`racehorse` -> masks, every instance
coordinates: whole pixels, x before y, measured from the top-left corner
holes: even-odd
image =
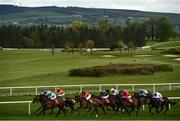
[[[175,102],[173,102],[168,99],[168,97],[163,97],[163,101],[159,99],[153,98],[152,98],[150,102],[150,106],[149,110],[152,115],[154,115],[154,112],[153,114],[152,109],[155,108],[156,109],[156,113],[159,113],[163,111],[163,108],[165,105],[166,109],[164,112],[164,116],[169,109],[169,104],[174,105],[177,103]],[[158,108],[161,107],[160,111],[158,111]]]
[[[140,109],[138,99],[133,96],[131,98],[132,102],[128,102],[130,101],[121,97],[123,96],[121,94],[117,95],[119,96],[119,105],[121,109],[122,114],[124,109],[125,110],[127,114],[128,113],[130,116],[132,112],[135,111],[136,115],[138,115],[139,107]],[[129,110],[128,112],[128,108],[131,108],[130,112]]]
[[[76,111],[74,107],[74,105],[76,102],[74,99],[70,98],[67,98],[63,99],[65,103],[65,106],[70,108],[71,109],[71,113],[75,112]]]
[[[136,91],[133,96],[133,97],[138,99],[138,104],[140,108],[142,105],[149,105],[152,97],[152,95],[148,93],[147,96],[139,96],[139,95]]]
[[[87,99],[80,97],[82,96],[75,96],[76,101],[80,102],[80,105],[76,110],[79,116],[79,110],[82,109],[87,109],[88,107],[89,111],[88,109],[88,113],[92,107],[94,107],[94,111],[90,114],[93,115],[94,113],[95,112],[96,112],[96,116],[98,116],[99,112],[98,111],[98,107],[101,107],[104,113],[105,114],[106,114],[103,103],[101,100],[94,97],[92,97],[88,100],[85,100]]]
[[[52,112],[54,107],[58,107],[59,109],[57,115],[56,113],[56,118],[59,114],[61,110],[64,114],[66,116],[65,110],[64,105],[65,107],[65,102],[61,99],[57,98],[56,101],[53,101],[49,99],[44,95],[40,94],[40,95],[35,96],[33,99],[32,103],[39,103],[40,102],[41,103],[41,107],[37,109],[34,113],[38,112],[41,108],[42,110],[36,115],[40,115],[42,112],[44,116],[45,115],[45,111],[49,109],[51,109],[51,113]]]

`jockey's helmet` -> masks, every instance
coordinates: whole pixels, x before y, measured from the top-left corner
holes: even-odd
[[[56,92],[60,92],[64,90],[61,88],[57,88]]]

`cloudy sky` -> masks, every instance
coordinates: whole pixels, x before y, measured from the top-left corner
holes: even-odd
[[[180,13],[180,0],[0,0],[0,4],[11,4],[21,6],[31,6],[35,7],[40,6],[61,6],[59,7],[66,6],[71,6],[86,7],[91,8],[89,7],[102,8],[108,8],[121,9],[125,9],[142,10],[146,11],[163,12]]]

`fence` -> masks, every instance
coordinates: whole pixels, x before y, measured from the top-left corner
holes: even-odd
[[[28,103],[28,115],[32,114],[31,113],[31,105],[32,101],[9,101],[7,102],[0,102],[0,104],[15,104],[19,103],[23,104],[24,103]],[[180,99],[180,97],[169,97],[169,99]],[[171,109],[171,105],[169,103],[169,109]],[[143,110],[145,110],[144,104],[143,106]]]
[[[73,85],[62,85],[46,86],[32,86],[16,87],[0,87],[0,90],[9,90],[8,93],[9,93],[8,95],[12,96],[13,94],[13,90],[18,89],[32,89],[30,90],[34,92],[31,92],[32,95],[32,93],[36,95],[38,94],[38,90],[40,89],[53,88],[55,91],[57,87],[60,87],[70,89],[76,89],[74,90],[69,90],[73,92],[74,92],[78,91],[76,92],[82,92],[83,89],[85,89],[87,90],[88,86],[92,92],[93,86],[97,88],[93,90],[94,91],[100,91],[104,88],[106,87],[110,88],[108,87],[113,87],[117,89],[119,89],[120,86],[128,86],[133,92],[138,86],[142,86],[140,87],[143,88],[143,86],[149,86],[150,89],[148,90],[152,90],[154,93],[157,89],[157,86],[161,86],[159,89],[162,89],[162,85],[167,87],[163,89],[166,90],[167,90],[171,91],[173,86],[174,88],[179,89],[180,89],[180,83],[155,83],[153,84],[89,84]],[[20,92],[20,96],[22,94],[24,94],[24,92]],[[34,90],[34,91],[32,90],[33,88]]]
[[[20,103],[20,104],[24,103],[28,103],[28,113],[30,116],[31,112],[31,102],[33,101],[9,101],[7,102],[0,102],[0,104],[16,104]]]

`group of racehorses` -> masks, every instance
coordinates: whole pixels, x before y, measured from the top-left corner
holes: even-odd
[[[58,113],[57,111],[56,118],[60,113],[62,111],[66,117],[66,113],[68,106],[71,110],[71,113],[76,112],[79,116],[79,111],[83,109],[87,109],[87,112],[89,112],[92,110],[93,110],[91,114],[93,115],[95,112],[97,117],[99,113],[98,108],[100,108],[103,110],[104,114],[106,114],[106,110],[109,111],[111,107],[114,111],[124,113],[122,114],[127,114],[132,115],[130,114],[134,111],[138,116],[138,112],[140,108],[144,105],[148,105],[150,113],[153,114],[152,109],[155,108],[157,114],[163,111],[164,110],[164,115],[169,109],[169,104],[173,105],[177,102],[173,102],[168,99],[168,97],[163,97],[163,101],[152,97],[151,93],[144,97],[140,96],[139,95],[136,91],[132,97],[131,96],[132,102],[129,102],[128,100],[121,98],[123,97],[119,94],[120,95],[115,95],[109,94],[108,101],[105,100],[99,96],[92,95],[90,99],[88,100],[87,100],[80,95],[76,95],[75,98],[57,98],[56,101],[51,100],[47,98],[48,97],[42,94],[34,96],[32,103],[39,103],[42,105],[33,113],[38,113],[37,115],[43,114],[44,115],[45,115],[45,111],[51,109],[51,113],[49,114],[52,114],[54,108],[58,108]],[[76,103],[79,103],[79,107],[75,106]],[[164,106],[165,107],[165,111],[164,108]]]

